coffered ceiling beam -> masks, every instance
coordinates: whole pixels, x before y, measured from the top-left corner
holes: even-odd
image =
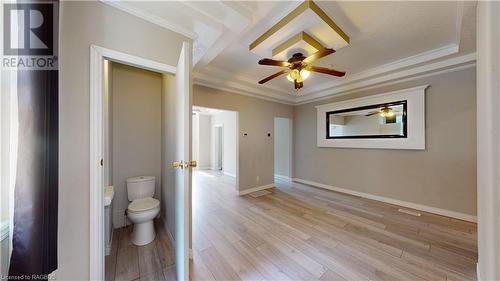
[[[323,11],[318,5],[311,0],[307,0],[302,3],[296,8],[270,28],[249,45],[249,49],[252,50],[253,49],[263,42],[289,23],[298,16],[307,10],[310,9],[315,13],[327,24],[341,37],[349,44],[350,40],[349,36]]]

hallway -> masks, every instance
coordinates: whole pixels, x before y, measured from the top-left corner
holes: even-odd
[[[475,224],[423,212],[420,217],[397,212],[399,207],[361,198],[315,188],[306,185],[279,181],[276,188],[257,194],[251,194],[241,197],[236,194],[234,178],[211,171],[193,171],[193,259],[191,269],[191,280],[410,280],[476,280],[477,242]]]

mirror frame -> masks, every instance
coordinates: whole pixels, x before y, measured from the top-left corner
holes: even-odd
[[[401,100],[392,102],[375,104],[363,106],[344,109],[333,111],[326,111],[326,139],[360,139],[393,138],[407,138],[408,134],[407,104],[407,100]],[[397,105],[403,105],[403,123],[402,121],[403,129],[403,135],[364,135],[342,136],[330,136],[330,116],[336,114],[356,111],[369,109],[373,109],[383,107],[395,106]]]

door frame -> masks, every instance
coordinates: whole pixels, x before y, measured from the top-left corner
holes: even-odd
[[[288,170],[289,174],[288,178],[282,178],[280,177],[281,180],[290,181],[291,183],[293,176],[293,162],[294,164],[293,157],[293,118],[287,117],[275,116],[273,119],[273,131],[275,128],[276,124],[276,120],[277,118],[286,119],[288,120],[289,130],[288,134],[289,142],[289,149],[288,153],[289,159],[289,168]],[[273,144],[273,150],[275,145],[276,139],[276,131],[274,131]],[[276,179],[276,172],[275,169],[273,174]],[[273,162],[273,169],[275,168],[275,164]],[[276,159],[273,160],[276,161]]]
[[[137,56],[106,48],[91,44],[90,49],[90,172],[89,176],[90,182],[90,239],[89,260],[90,280],[104,280],[105,276],[104,265],[104,256],[105,252],[104,239],[104,229],[103,174],[100,162],[103,157],[103,131],[104,69],[104,59],[148,70],[175,75],[177,67]],[[189,208],[190,204],[185,207]]]
[[[221,157],[220,162],[221,160],[221,170],[223,173],[224,169],[224,124],[214,124],[213,127],[214,145],[213,143],[214,153],[215,158],[214,161],[214,170],[220,171],[218,169],[218,163],[215,161],[217,159],[218,155],[216,155],[216,151],[217,153],[220,146],[221,150],[221,154],[220,152]],[[220,128],[221,134],[221,139],[217,139],[219,138],[218,133],[218,128]],[[217,143],[214,141],[217,140]]]

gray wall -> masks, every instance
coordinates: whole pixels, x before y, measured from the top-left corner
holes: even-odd
[[[124,226],[124,212],[129,205],[126,183],[126,178],[144,175],[151,175],[156,177],[156,188],[155,197],[160,199],[161,173],[161,108],[162,74],[116,63],[112,63],[112,93],[113,101],[112,105],[113,121],[113,180],[115,191],[113,206],[114,228]]]
[[[294,142],[294,159],[300,159],[295,162],[294,173],[297,178],[348,189],[472,215],[476,214],[476,94],[475,68],[470,68],[465,70],[434,76],[390,86],[383,87],[295,107]],[[319,148],[316,145],[316,105],[416,86],[430,84],[426,92],[426,147],[425,151],[397,150]]]
[[[274,183],[274,142],[272,137],[274,129],[274,117],[282,117],[293,118],[293,107],[288,105],[268,101],[214,89],[198,85],[194,85],[193,90],[193,104],[197,106],[230,110],[239,112],[239,191]],[[267,132],[272,133],[271,137],[267,137]],[[249,135],[243,136],[244,132]]]
[[[104,102],[103,117],[105,121],[103,128],[104,132],[103,136],[104,140],[104,144],[103,153],[104,157],[103,169],[104,185],[106,186],[113,185],[113,151],[112,147],[113,139],[113,112],[112,105],[113,107],[112,94],[112,70],[113,64],[110,60],[105,60],[104,67],[104,79],[103,83],[104,87]]]
[[[60,44],[59,101],[60,110],[59,127],[59,203],[58,256],[59,264],[56,275],[59,280],[89,280],[89,215],[90,211],[89,186],[89,169],[90,163],[89,138],[90,102],[89,98],[90,80],[89,76],[90,54],[89,47],[93,44],[172,65],[177,64],[182,42],[189,39],[96,1],[61,1],[60,30]]]
[[[171,166],[172,161],[179,161],[176,157],[175,145],[170,142],[175,141],[176,131],[175,125],[176,123],[176,105],[175,101],[176,87],[176,81],[175,76],[164,74],[162,76],[162,88],[161,101],[162,105],[161,120],[162,120],[161,127],[162,140],[161,141],[162,152],[161,169],[162,176],[161,201],[161,215],[165,229],[175,236],[175,200],[176,196],[175,187],[175,170]]]
[[[274,174],[287,177],[291,177],[291,161],[291,157],[292,149],[291,145],[292,140],[291,129],[291,120],[287,118],[274,118],[274,141],[275,139],[274,148]]]

